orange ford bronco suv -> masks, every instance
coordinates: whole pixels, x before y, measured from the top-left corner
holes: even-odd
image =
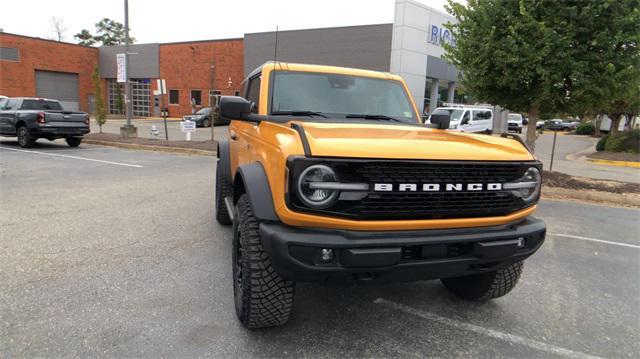
[[[523,267],[523,261],[543,244],[546,229],[544,222],[531,216],[539,199],[541,182],[541,165],[517,136],[509,138],[446,131],[450,122],[447,112],[431,114],[431,125],[421,124],[417,109],[402,78],[388,73],[324,66],[269,62],[254,71],[245,81],[243,97],[221,97],[220,117],[230,120],[229,139],[219,143],[216,177],[216,219],[222,224],[233,224],[233,283],[236,312],[243,325],[251,329],[284,324],[290,318],[296,281],[322,281],[335,279],[398,280],[439,279],[447,289],[467,300],[485,300],[505,295],[515,286]]]

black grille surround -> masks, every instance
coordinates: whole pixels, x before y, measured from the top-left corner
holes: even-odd
[[[503,216],[536,204],[537,199],[527,204],[520,198],[505,190],[495,191],[486,190],[478,191],[440,191],[436,192],[410,191],[399,191],[397,185],[401,183],[421,184],[428,183],[444,185],[453,184],[486,183],[501,183],[512,182],[520,178],[529,167],[536,167],[541,171],[541,163],[537,161],[524,161],[512,162],[490,161],[483,162],[471,161],[405,160],[326,158],[312,158],[294,156],[288,162],[290,177],[286,202],[288,207],[294,211],[359,220],[406,220],[468,218]],[[362,194],[362,198],[358,200],[341,200],[331,207],[320,210],[306,207],[296,194],[296,185],[298,176],[306,167],[321,163],[329,166],[337,172],[340,182],[370,183],[370,191]],[[393,184],[394,190],[389,192],[374,191],[372,186],[376,183]]]

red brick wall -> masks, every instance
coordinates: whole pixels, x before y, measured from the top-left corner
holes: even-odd
[[[98,64],[98,48],[88,47],[54,41],[4,33],[0,33],[0,46],[19,49],[19,62],[0,60],[0,95],[12,97],[26,96],[24,97],[36,96],[35,70],[40,70],[77,73],[79,78],[80,111],[88,111],[88,95],[93,93],[91,75],[94,69]]]
[[[191,90],[202,90],[202,106],[197,109],[208,106],[208,96],[209,90],[221,90],[223,95],[233,95],[235,91],[240,91],[243,78],[243,39],[230,39],[183,43],[160,44],[160,76],[166,80],[167,90],[175,89],[179,90],[179,105],[168,105],[168,94],[165,98],[166,105],[169,109],[169,117],[178,117],[191,113],[190,96]],[[156,89],[155,80],[151,87]],[[215,63],[215,69],[210,69]],[[232,84],[228,85],[230,77]]]

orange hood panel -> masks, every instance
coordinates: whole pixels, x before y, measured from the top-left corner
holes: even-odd
[[[416,126],[365,124],[349,124],[302,122],[311,151],[312,156],[401,159],[462,160],[495,161],[529,161],[535,159],[525,147],[516,140],[494,136],[445,131]]]

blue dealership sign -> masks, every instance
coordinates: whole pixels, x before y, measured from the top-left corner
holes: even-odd
[[[430,25],[429,37],[428,42],[441,46],[446,43],[454,47],[457,45],[455,39],[450,31],[442,26],[433,25]]]

